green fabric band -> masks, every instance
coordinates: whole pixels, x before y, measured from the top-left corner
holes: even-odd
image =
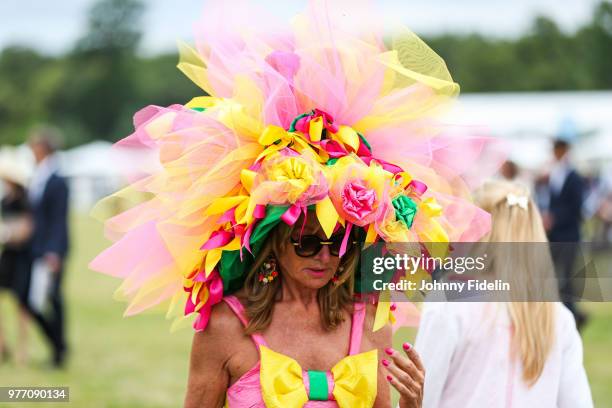
[[[360,133],[357,133],[360,139],[370,152],[372,151],[372,149],[366,138]]]
[[[325,401],[328,400],[328,387],[327,376],[325,371],[308,370],[307,372],[308,374],[310,387],[309,394],[309,400]]]
[[[310,111],[310,112],[305,113],[298,116],[291,122],[288,132],[294,132],[296,131],[295,127],[297,123],[300,119],[310,115],[314,113],[314,111]]]

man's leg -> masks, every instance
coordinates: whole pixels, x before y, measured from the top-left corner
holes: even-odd
[[[61,294],[62,271],[54,276],[53,279],[49,301],[49,306],[43,314],[33,309],[29,303],[27,295],[20,299],[23,307],[28,313],[40,328],[53,350],[53,365],[60,366],[63,364],[65,356],[65,344],[63,334],[63,300]]]
[[[54,359],[54,364],[58,366],[63,365],[65,357],[66,347],[64,328],[64,308],[62,290],[63,271],[60,271],[57,275],[57,279],[54,281],[50,298],[50,325],[53,333]]]

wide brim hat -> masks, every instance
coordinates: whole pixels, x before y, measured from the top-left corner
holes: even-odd
[[[135,131],[118,145],[150,151],[159,159],[157,168],[106,200],[101,205],[146,196],[127,211],[106,220],[106,235],[115,242],[90,263],[92,269],[124,279],[118,292],[130,302],[125,314],[135,314],[163,302],[170,302],[169,316],[195,316],[195,329],[204,330],[214,304],[242,287],[246,273],[269,234],[280,221],[293,226],[303,213],[313,212],[327,237],[342,227],[346,238],[358,227],[365,242],[421,242],[425,251],[434,252],[429,242],[476,241],[488,231],[489,216],[470,202],[470,187],[475,182],[463,176],[487,177],[483,156],[490,139],[482,137],[457,137],[450,128],[436,119],[459,91],[443,60],[412,32],[402,28],[395,39],[386,42],[379,28],[341,10],[340,3],[314,0],[289,24],[274,22],[259,9],[236,8],[222,2],[209,6],[196,32],[196,48],[181,44],[179,69],[203,90],[203,95],[183,105],[145,107],[134,116]],[[480,172],[471,171],[477,162]]]
[[[15,151],[9,150],[0,150],[0,179],[5,180],[18,185],[24,188],[26,188],[28,184],[30,176],[27,165],[23,162]]]

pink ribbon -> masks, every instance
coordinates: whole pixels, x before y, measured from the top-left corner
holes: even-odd
[[[217,222],[219,224],[223,224],[230,221],[233,226],[236,222],[235,217],[235,207],[228,210],[221,216]]]
[[[391,163],[385,161],[381,159],[376,159],[370,156],[371,157],[361,157],[362,160],[369,166],[372,160],[376,161],[378,163],[386,170],[392,173],[392,174],[396,174],[403,171],[404,170],[400,167]]]
[[[210,277],[212,279],[208,288],[209,292],[209,298],[200,311],[194,323],[194,329],[197,331],[201,331],[205,329],[209,321],[212,309],[212,306],[220,302],[223,296],[223,283],[216,270],[214,270]]]
[[[293,204],[282,214],[281,219],[288,225],[293,226],[297,221],[302,212],[304,216],[303,221],[300,231],[299,240],[301,240],[307,219],[307,207]]]
[[[254,213],[254,218],[258,219],[262,219],[265,217],[266,211],[266,206],[261,204],[259,204],[255,206]]]
[[[248,169],[254,171],[254,172],[258,172],[261,169],[262,165],[263,160],[264,162],[265,157],[266,156],[262,157],[251,165]]]
[[[366,157],[371,157],[372,153],[367,147],[364,142],[360,139],[360,142],[359,147],[357,153],[358,156],[363,159]]]
[[[242,237],[241,243],[242,243],[240,250],[240,257],[241,261],[243,260],[243,256],[242,247],[246,248],[248,252],[252,254],[250,246],[250,237],[255,226],[259,220],[264,218],[266,213],[266,209],[265,205],[260,204],[255,206],[253,215],[256,220],[251,224]]]
[[[346,252],[347,244],[348,246],[348,241],[352,227],[352,223],[348,222],[346,222],[346,227],[344,236],[341,245],[339,253],[339,257],[341,258]]]
[[[304,216],[302,225],[300,230],[299,241],[301,244],[301,239],[303,235],[304,228],[307,221],[307,211],[306,207],[302,207]]]
[[[349,153],[341,146],[341,144],[334,140],[323,140],[320,144],[323,149],[327,152],[330,157],[335,158],[339,158],[344,156]]]
[[[208,240],[202,245],[201,250],[208,250],[218,248],[227,245],[234,238],[234,234],[231,232],[223,230],[219,230],[213,232]]]
[[[323,126],[329,131],[333,133],[338,133],[338,126],[333,123],[333,117],[326,112],[318,109],[315,109],[313,114],[303,117],[298,120],[295,125],[295,129],[305,134],[308,134],[310,129],[310,121],[318,117],[322,117]]]
[[[297,206],[298,205],[292,204],[285,212],[281,217],[281,218],[287,225],[292,226],[293,226],[299,217],[301,213],[301,207]]]
[[[207,300],[207,304],[212,301],[216,303],[221,300],[223,287],[222,281],[218,273],[217,267],[215,268],[211,274],[206,278],[203,269],[198,273],[194,279],[194,282],[204,282],[204,286],[206,286],[209,291],[209,299]],[[192,301],[192,297],[188,296],[184,311],[185,315],[187,315],[194,312],[196,305]],[[191,288],[185,288],[185,292],[192,293],[193,287]]]
[[[416,180],[412,180],[408,185],[408,189],[412,189],[417,195],[421,195],[425,193],[427,189],[428,188],[426,184],[420,181]]]

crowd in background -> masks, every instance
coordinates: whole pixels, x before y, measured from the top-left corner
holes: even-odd
[[[0,259],[0,287],[13,295],[19,306],[18,328],[18,338],[15,344],[15,361],[19,364],[25,364],[28,359],[28,326],[31,321],[41,330],[52,351],[50,365],[60,369],[66,362],[67,348],[62,287],[65,262],[69,247],[68,212],[69,199],[67,182],[60,174],[56,152],[60,146],[59,136],[52,129],[40,128],[33,133],[28,142],[35,164],[34,172],[28,178],[22,164],[5,157],[0,164],[0,178],[3,183],[3,194],[1,205],[0,243],[3,247]],[[4,311],[0,309],[0,356],[3,361],[10,358],[11,350],[1,325]]]

